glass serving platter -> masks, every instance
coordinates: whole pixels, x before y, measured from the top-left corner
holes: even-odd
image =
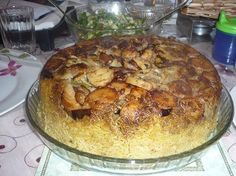
[[[210,136],[206,142],[199,146],[193,149],[177,154],[164,157],[155,158],[149,159],[126,159],[107,157],[92,154],[78,150],[74,148],[68,146],[56,140],[46,133],[40,127],[39,123],[37,119],[37,109],[40,99],[38,89],[39,82],[37,80],[32,86],[27,95],[26,100],[26,111],[29,121],[30,125],[36,130],[43,142],[55,153],[66,160],[79,165],[81,167],[89,170],[120,174],[145,174],[163,172],[171,170],[180,168],[198,159],[206,152],[209,147],[221,138],[223,134],[227,131],[232,122],[233,116],[233,103],[231,97],[226,89],[224,87],[222,90],[220,101],[217,114],[217,126]]]

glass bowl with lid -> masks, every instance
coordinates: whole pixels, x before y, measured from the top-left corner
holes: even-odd
[[[67,12],[65,20],[69,30],[72,35],[76,41],[84,40],[102,37],[111,35],[115,35],[119,36],[124,35],[132,35],[153,34],[157,34],[161,32],[161,25],[154,25],[156,26],[151,25],[150,20],[145,17],[136,16],[128,11],[129,3],[121,2],[108,2],[94,3],[93,1],[86,5],[79,6]]]
[[[38,89],[39,83],[37,80],[30,89],[26,98],[26,113],[28,117],[30,125],[34,128],[39,135],[43,142],[55,153],[66,160],[79,165],[80,167],[85,168],[92,171],[97,171],[120,174],[144,174],[164,172],[171,170],[180,168],[188,164],[193,162],[201,157],[207,150],[211,146],[220,139],[227,130],[231,124],[233,117],[233,105],[232,100],[228,92],[224,87],[222,90],[220,100],[218,107],[216,118],[217,118],[217,123],[216,127],[211,134],[207,140],[202,144],[190,150],[180,153],[163,157],[142,159],[136,159],[116,158],[97,155],[86,152],[81,151],[77,149],[71,147],[57,140],[45,132],[41,127],[38,117],[37,109],[39,105],[40,99]]]

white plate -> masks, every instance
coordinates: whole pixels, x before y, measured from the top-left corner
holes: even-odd
[[[19,105],[24,102],[27,93],[29,89],[33,83],[38,77],[38,75],[42,67],[42,64],[33,56],[27,53],[26,53],[19,51],[7,49],[2,49],[4,50],[0,50],[0,116],[8,112]],[[8,64],[11,62],[11,66],[10,68]],[[10,71],[11,67],[13,70]],[[15,74],[14,76],[14,71],[15,69]],[[12,68],[15,67],[16,69]]]
[[[230,94],[231,96],[233,101],[234,107],[234,115],[233,122],[236,127],[236,86],[235,86],[231,89]]]

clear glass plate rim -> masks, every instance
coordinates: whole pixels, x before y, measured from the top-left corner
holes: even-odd
[[[44,137],[44,138],[58,147],[73,153],[77,155],[80,155],[88,158],[93,159],[110,162],[128,163],[145,164],[161,162],[165,162],[179,159],[191,156],[192,155],[204,150],[220,139],[230,126],[232,124],[234,111],[233,106],[232,106],[232,110],[230,115],[230,119],[224,127],[213,137],[206,142],[199,146],[191,150],[176,154],[157,158],[136,159],[115,158],[103,156],[81,151],[64,144],[58,141],[50,136],[41,129],[36,123],[31,116],[31,115],[28,102],[33,91],[38,91],[38,88],[39,80],[36,80],[31,87],[27,95],[26,100],[26,105],[25,109],[30,123],[36,130],[38,134]],[[226,88],[225,89],[224,85],[222,91],[224,91],[229,99],[231,105],[234,105],[233,104],[232,98]]]

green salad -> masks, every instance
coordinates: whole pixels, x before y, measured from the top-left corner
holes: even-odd
[[[144,24],[144,20],[142,19],[134,19],[134,18],[124,14],[120,14],[116,15],[116,14],[104,11],[99,11],[95,14],[92,14],[88,12],[83,12],[79,14],[78,20],[76,24],[81,30],[79,32],[80,38],[85,39],[89,39],[106,36],[111,35],[125,35],[140,34],[144,34],[144,30],[143,28]]]

